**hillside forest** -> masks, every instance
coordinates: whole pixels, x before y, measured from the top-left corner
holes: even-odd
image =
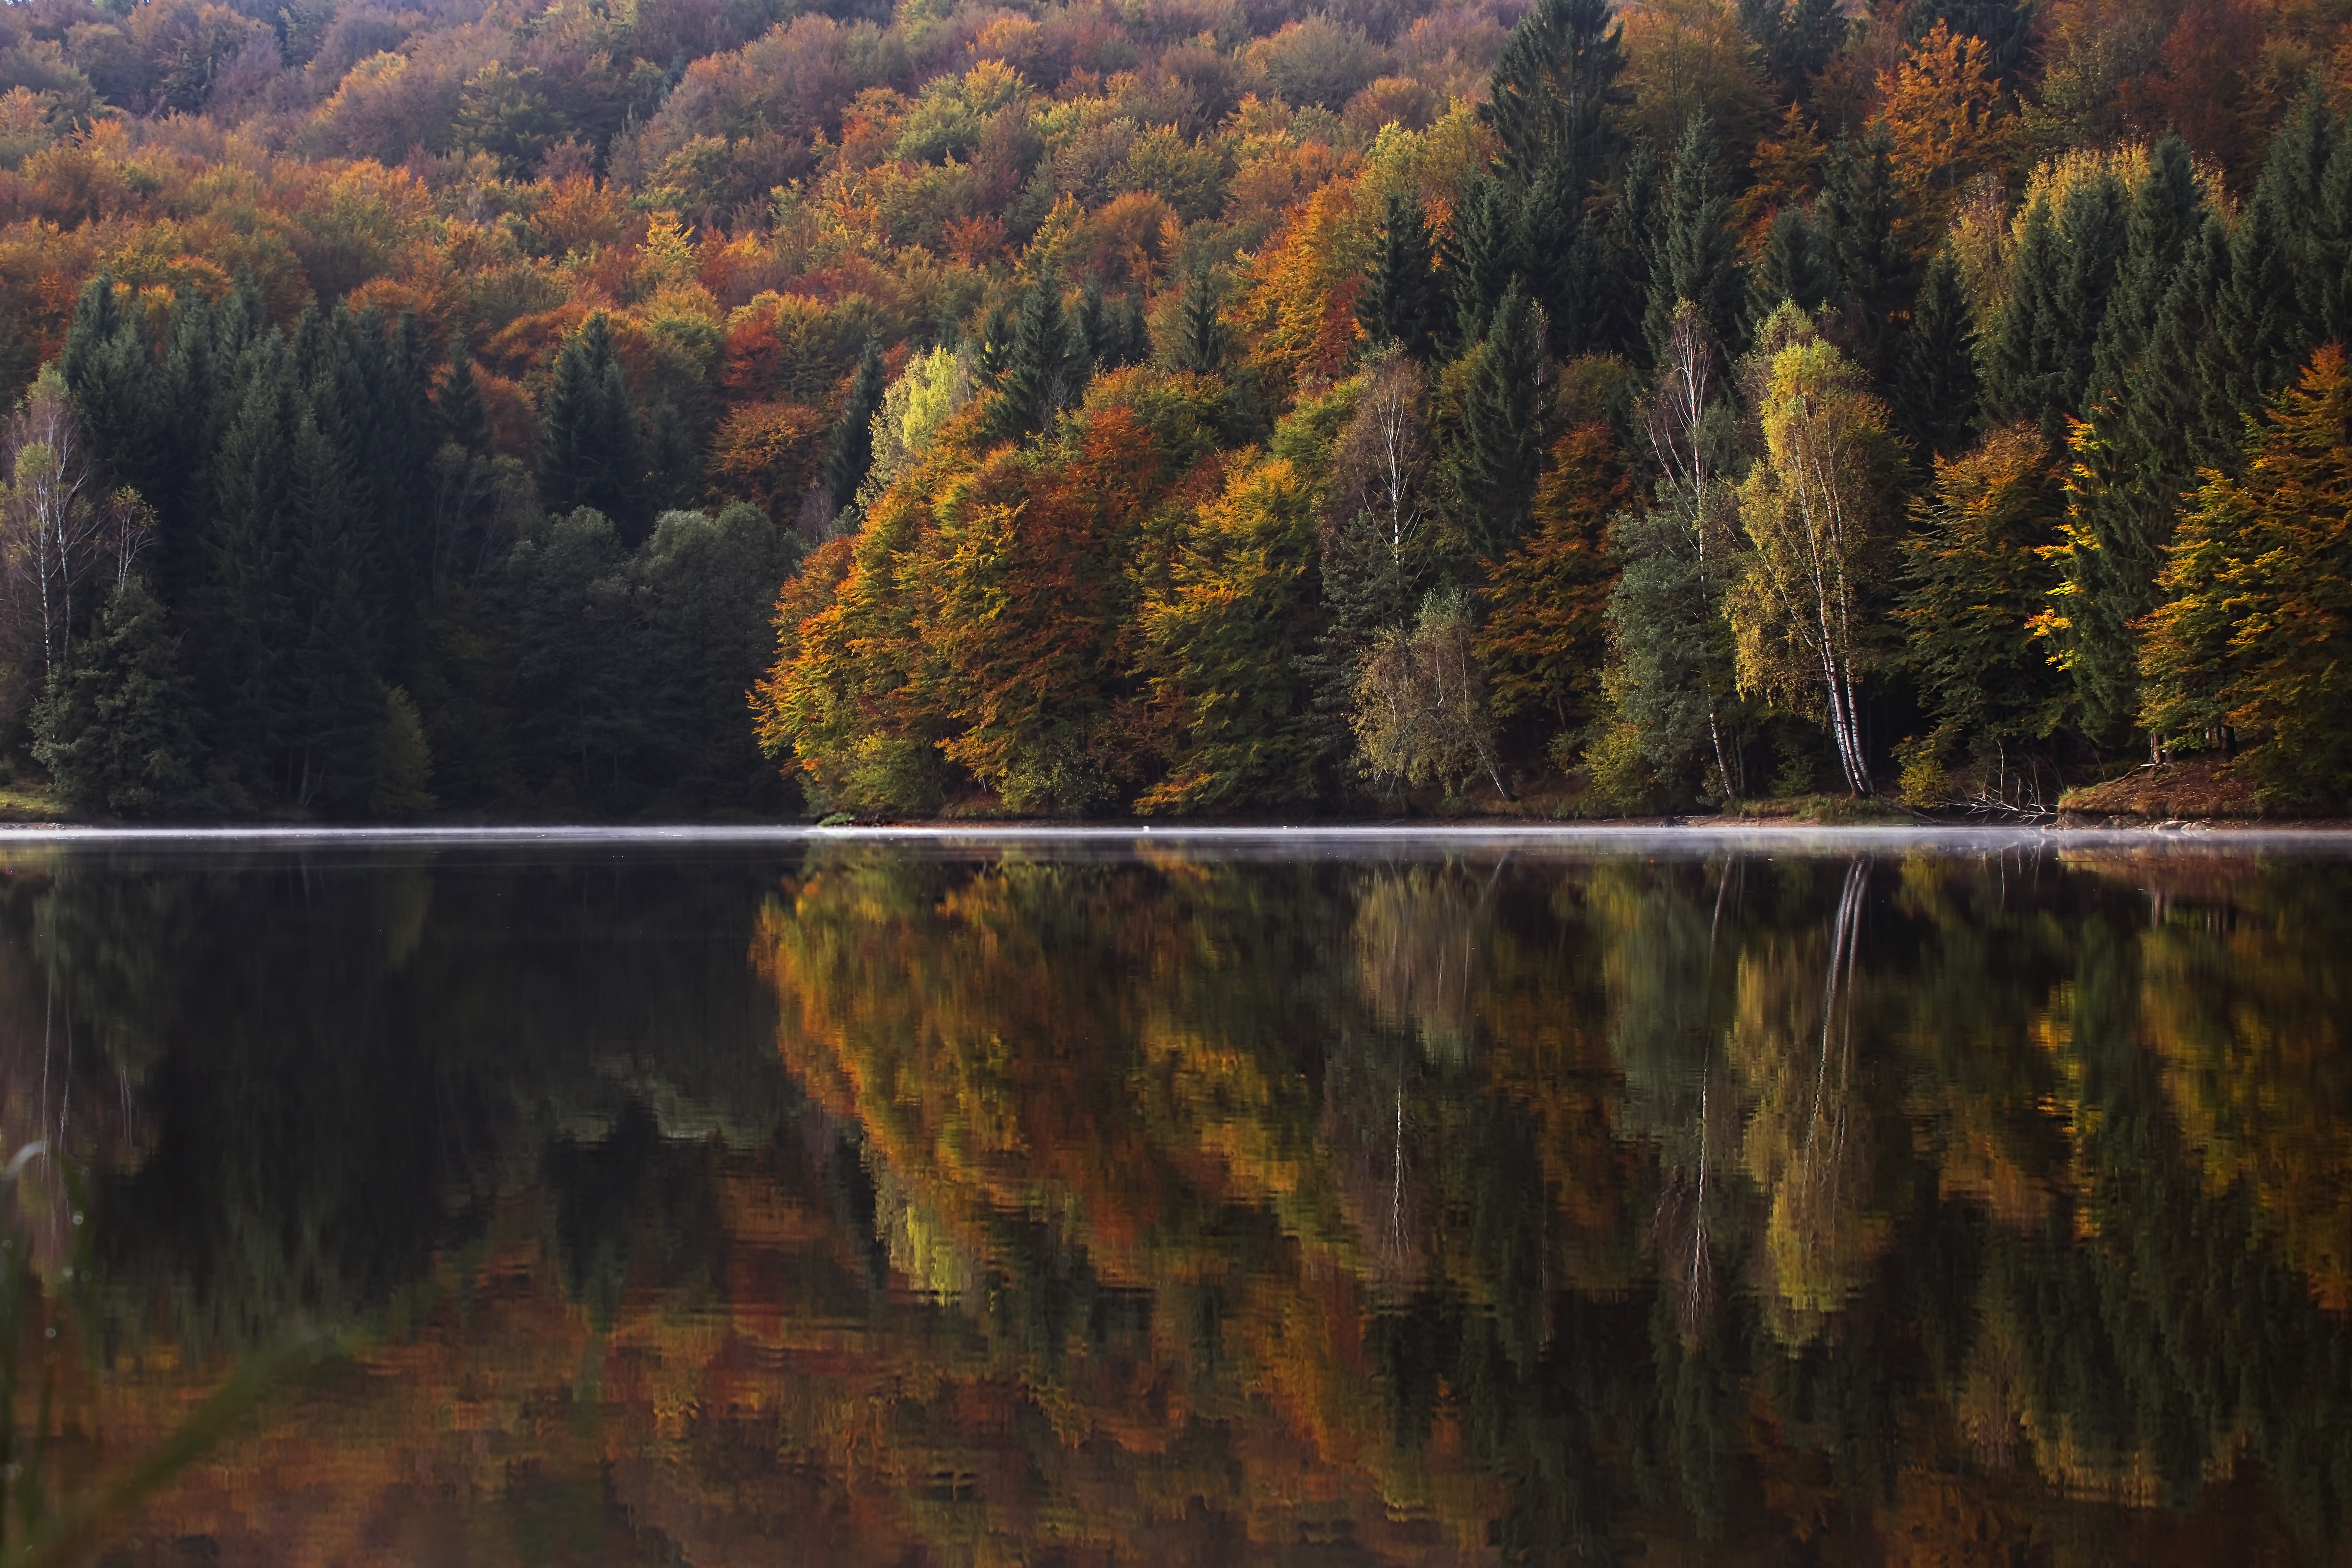
[[[2352,0],[16,0],[0,18],[0,723],[9,767],[88,813],[123,816],[1277,814],[1451,808],[1540,797],[1588,813],[1675,810],[1817,791],[2015,812],[2155,759],[2212,758],[2273,810],[2342,810],[2352,791]]]

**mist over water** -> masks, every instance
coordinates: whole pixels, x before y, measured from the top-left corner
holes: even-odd
[[[675,829],[33,837],[0,838],[0,1128],[10,1149],[44,1141],[16,1194],[60,1358],[50,1489],[69,1504],[131,1467],[239,1363],[306,1333],[334,1344],[110,1533],[109,1561],[582,1563],[2344,1562],[2352,1493],[2352,1059],[2346,1056],[2352,859],[2318,836],[1624,830]]]

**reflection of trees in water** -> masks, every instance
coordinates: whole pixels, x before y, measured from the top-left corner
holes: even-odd
[[[2350,1389],[2324,1236],[2346,1165],[2330,1134],[2352,1111],[2328,1049],[2340,1023],[2341,873],[2298,898],[2286,877],[2142,895],[2166,875],[2017,860],[1281,863],[912,858],[850,847],[811,856],[765,907],[752,953],[774,1020],[743,998],[740,933],[755,885],[546,870],[484,881],[436,869],[404,958],[388,910],[418,900],[283,876],[265,892],[184,891],[144,1093],[146,1165],[105,1194],[131,1245],[110,1267],[136,1289],[231,1288],[341,1311],[472,1227],[502,1258],[541,1235],[564,1321],[609,1339],[601,1398],[636,1400],[641,1362],[668,1368],[625,1485],[664,1519],[693,1512],[666,1489],[721,1472],[760,1487],[777,1458],[898,1552],[970,1553],[982,1539],[1276,1557],[1303,1538],[1412,1554],[1436,1539],[1528,1561],[1801,1540],[1821,1557],[1922,1557],[1951,1519],[2016,1555],[2069,1538],[2129,1561],[2152,1539],[2084,1499],[2154,1500],[2224,1485],[2253,1558],[2281,1510],[2311,1552],[2340,1535],[2352,1480],[2332,1436]],[[270,1166],[228,1121],[271,1092],[324,1110]],[[384,1165],[372,1186],[320,1145],[351,1134],[363,1092],[425,1135],[351,1152]],[[796,1121],[713,1109],[787,1098],[732,1051],[748,1026],[777,1047],[806,1097]],[[388,1230],[381,1273],[330,1245],[375,1202],[428,1216]],[[153,1171],[227,1188],[241,1219],[169,1208]],[[353,950],[315,986],[282,961],[319,929]],[[81,1057],[148,1026],[122,1008],[100,1025],[77,994]],[[236,1243],[266,1260],[241,1277],[195,1270]],[[348,1021],[341,996],[393,1010],[378,1035]],[[325,1029],[347,1037],[352,1064],[308,1062]],[[213,931],[234,918],[262,956],[241,961]],[[247,1026],[186,1025],[207,1001]],[[2274,1121],[2264,1095],[2309,1096]]]
[[[633,1104],[649,1108],[673,1134],[764,1137],[785,1103],[765,1040],[765,998],[742,974],[740,953],[759,886],[753,878],[596,862],[525,867],[420,855],[393,863],[301,855],[244,859],[92,851],[55,856],[33,876],[21,865],[0,902],[0,965],[39,962],[70,1000],[84,1076],[76,1100],[106,1114],[130,1101],[137,1146],[95,1147],[99,1123],[79,1109],[68,1143],[97,1161],[93,1198],[110,1298],[139,1321],[164,1304],[179,1333],[234,1346],[268,1340],[305,1324],[337,1325],[423,1278],[437,1248],[471,1230],[490,1194],[539,1178],[540,1151],[551,1137],[600,1141]],[[0,1002],[0,1031],[22,1028],[39,996],[12,986]]]

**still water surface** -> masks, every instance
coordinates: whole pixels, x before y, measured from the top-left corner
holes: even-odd
[[[0,1136],[66,1153],[28,1163],[16,1193],[51,1374],[46,1416],[21,1375],[14,1432],[49,1437],[37,1471],[53,1506],[96,1497],[168,1437],[224,1377],[292,1342],[321,1347],[140,1509],[108,1520],[103,1561],[122,1563],[2346,1563],[2352,1543],[2352,864],[2316,841],[2232,848],[2116,839],[1171,838],[26,843],[0,846]]]

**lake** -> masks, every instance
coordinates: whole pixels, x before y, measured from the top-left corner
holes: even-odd
[[[107,1563],[842,1564],[2346,1563],[2352,1543],[2352,854],[2325,837],[1844,833],[1173,833],[425,835],[0,839],[0,1133],[22,1159],[0,1292],[7,1489]]]

